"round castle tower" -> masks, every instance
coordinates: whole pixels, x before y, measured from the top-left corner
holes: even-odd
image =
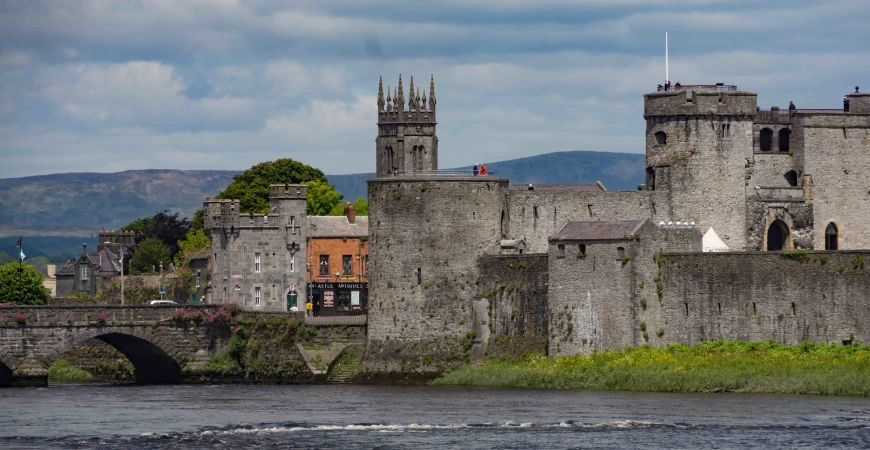
[[[478,255],[497,251],[509,180],[492,177],[475,176],[471,173],[437,173],[437,140],[434,116],[434,86],[430,86],[429,109],[422,102],[409,105],[409,110],[402,111],[401,86],[398,92],[398,108],[384,101],[379,92],[378,178],[368,181],[369,219],[369,305],[367,347],[362,372],[395,377],[431,377],[465,360],[473,337],[469,334],[473,325],[472,302],[480,288]],[[383,155],[391,146],[396,155],[392,166]],[[387,126],[405,130],[394,134],[384,132]],[[413,167],[415,145],[422,155]],[[392,171],[388,167],[398,167],[398,174]]]
[[[746,247],[745,216],[745,200],[746,166],[752,155],[753,122],[756,112],[756,93],[738,91],[736,86],[720,85],[688,85],[644,95],[644,117],[646,121],[646,156],[647,188],[663,192],[654,208],[655,220],[692,220],[704,231],[712,227],[732,250],[740,250]]]

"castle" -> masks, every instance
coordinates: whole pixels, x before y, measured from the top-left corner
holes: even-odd
[[[429,104],[412,89],[406,109],[401,76],[395,93],[384,98],[382,84],[378,94],[377,178],[369,180],[370,229],[369,316],[365,372],[432,375],[463,361],[489,355],[534,352],[563,355],[634,345],[690,344],[710,339],[775,340],[785,343],[870,341],[870,277],[864,266],[870,250],[870,95],[856,91],[845,96],[843,110],[757,108],[756,94],[727,85],[685,85],[645,94],[646,146],[646,182],[635,191],[608,191],[601,184],[515,186],[505,179],[438,170],[434,80],[430,80]]]

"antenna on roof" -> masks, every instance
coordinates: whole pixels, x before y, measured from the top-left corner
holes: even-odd
[[[671,78],[669,75],[668,70],[668,30],[665,30],[665,84],[667,85]]]

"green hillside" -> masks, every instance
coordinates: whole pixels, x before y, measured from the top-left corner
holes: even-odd
[[[163,170],[152,169],[109,173],[71,173],[15,178],[0,179],[0,250],[14,255],[17,236],[28,236],[28,247],[33,255],[53,257],[63,254],[80,254],[82,244],[96,245],[96,235],[101,227],[117,229],[138,218],[147,217],[163,210],[179,212],[181,216],[192,217],[205,198],[214,196],[228,185],[237,171]],[[511,179],[515,183],[593,183],[600,180],[609,190],[634,190],[644,179],[644,154],[572,151],[546,154],[499,162],[485,162],[492,175]],[[367,195],[366,180],[373,177],[372,173],[342,175],[327,175],[328,179],[348,200]]]

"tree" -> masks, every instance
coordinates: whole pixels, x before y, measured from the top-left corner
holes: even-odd
[[[330,215],[331,211],[338,206],[342,205],[342,195],[332,186],[325,182],[315,181],[305,182],[307,189],[307,204],[306,211],[309,216],[323,216]]]
[[[271,162],[263,162],[252,167],[244,172],[233,177],[233,182],[215,198],[222,199],[236,199],[240,201],[240,212],[251,213],[269,213],[269,184],[298,184],[315,181],[327,184],[326,176],[320,170],[288,158],[284,158]],[[328,208],[324,214],[330,210]]]
[[[40,305],[49,303],[51,295],[49,290],[43,286],[43,274],[38,271],[34,266],[26,265],[22,265],[23,272],[18,273],[19,265],[17,261],[0,266],[0,303],[11,303],[29,305]]]
[[[159,268],[161,261],[166,269],[172,260],[169,247],[160,239],[155,237],[149,237],[139,242],[131,259],[129,269],[131,274],[150,273],[152,269]]]
[[[178,213],[170,215],[168,210],[158,213],[151,217],[143,219],[138,219],[122,229],[137,232],[136,238],[137,244],[146,239],[151,238],[156,238],[163,242],[169,249],[170,257],[174,256],[178,251],[178,241],[185,239],[186,236],[191,227],[191,223],[186,218],[178,219]],[[169,259],[163,261],[168,264]],[[138,249],[133,251],[134,255]]]
[[[190,258],[201,251],[210,247],[210,241],[208,237],[202,229],[189,231],[185,239],[178,242],[179,250],[175,257],[175,263],[176,267],[182,267],[188,262]]]
[[[352,203],[355,209],[356,216],[368,216],[368,204],[364,197],[359,196],[357,200]],[[333,208],[330,212],[329,215],[335,216],[344,215],[345,203],[339,201]]]

